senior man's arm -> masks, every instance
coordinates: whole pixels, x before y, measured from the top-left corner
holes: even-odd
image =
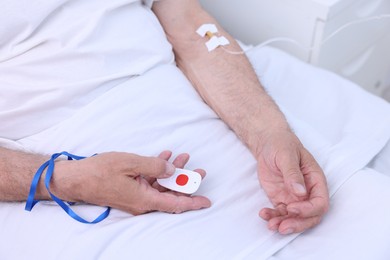
[[[184,196],[161,189],[155,185],[156,178],[165,178],[170,176],[174,173],[175,167],[183,168],[190,158],[188,154],[179,154],[172,163],[168,161],[173,153],[164,150],[158,157],[147,157],[129,153],[110,152],[102,153],[92,157],[77,161],[59,160],[55,163],[55,169],[50,184],[51,192],[64,201],[84,202],[96,205],[113,207],[136,215],[154,211],[160,211],[176,213],[210,207],[210,202],[207,198],[200,196]],[[51,157],[47,156],[23,152],[0,147],[0,201],[25,201],[28,195],[32,178],[39,167]],[[35,199],[46,200],[52,199],[43,184],[44,177],[40,178]],[[204,177],[205,171],[198,169],[197,171]]]
[[[218,25],[217,21],[206,12],[200,5],[197,0],[162,0],[155,2],[153,9],[164,29],[168,39],[173,46],[178,66],[185,74],[205,101],[235,132],[248,147],[258,161],[259,180],[274,205],[274,209],[262,209],[259,216],[268,221],[269,228],[284,234],[303,231],[317,224],[327,210],[329,201],[325,177],[321,169],[315,160],[290,129],[285,118],[278,107],[262,87],[252,67],[245,55],[234,55],[225,51],[221,47],[209,52],[204,44],[210,39],[198,35],[196,31],[201,25],[209,23],[217,25],[220,35],[227,37],[231,44],[225,47],[230,51],[237,52],[242,51],[236,41]]]

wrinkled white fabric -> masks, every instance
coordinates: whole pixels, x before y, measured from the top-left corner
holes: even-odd
[[[381,150],[379,154],[377,154],[368,166],[368,167],[372,168],[377,171],[387,175],[390,177],[390,140],[385,147]]]
[[[66,0],[34,1],[23,0],[19,1],[1,0],[0,36],[0,137],[15,140],[41,131],[71,116],[78,110],[108,90],[135,76],[140,75],[160,64],[170,64],[174,60],[171,48],[158,21],[150,9],[138,0],[114,0],[110,1],[100,0],[92,1],[88,0],[70,1]],[[150,7],[152,1],[146,1]]]
[[[389,245],[390,237],[390,208],[389,204],[390,196],[390,178],[382,173],[371,169],[367,168],[359,171],[350,178],[335,194],[332,199],[332,205],[327,215],[318,227],[305,233],[297,238],[288,245],[273,256],[268,260],[286,260],[297,259],[308,260],[347,259],[365,260],[365,259],[388,260],[390,257],[390,249]]]
[[[248,150],[230,129],[202,100],[186,78],[173,63],[173,54],[160,26],[149,8],[136,1],[89,1],[85,0],[36,5],[35,9],[50,15],[32,27],[19,25],[20,30],[26,32],[24,41],[17,37],[2,38],[1,52],[0,75],[1,87],[0,131],[1,143],[35,152],[48,154],[64,150],[86,156],[106,151],[124,151],[146,155],[156,155],[163,150],[170,149],[175,153],[188,152],[193,156],[186,168],[205,168],[208,174],[198,193],[209,197],[214,205],[209,209],[176,215],[156,213],[135,217],[113,209],[108,219],[97,225],[80,224],[69,217],[59,207],[49,203],[40,203],[30,212],[24,211],[24,203],[0,203],[0,239],[0,259],[258,259],[266,259],[283,248],[298,235],[282,236],[268,230],[265,222],[258,218],[258,209],[271,205],[257,182],[256,162]],[[356,193],[337,196],[336,192],[370,161],[385,145],[390,137],[390,105],[334,74],[308,65],[272,48],[256,48],[248,53],[257,73],[267,90],[280,106],[297,135],[320,163],[327,176],[331,194],[336,194],[332,202],[333,208],[345,207],[345,211],[355,212],[357,205],[343,203]],[[104,209],[95,206],[77,205],[75,210],[88,220],[96,216]],[[341,217],[342,210],[331,210],[326,221],[331,226],[346,225],[351,219]],[[362,211],[355,223],[366,226],[371,212]],[[340,244],[356,236],[352,231],[341,236]],[[87,15],[68,13],[78,5]],[[328,237],[330,231],[319,228],[317,236]],[[12,36],[13,31],[1,26],[1,34]],[[385,227],[377,237],[386,237],[390,232]],[[34,5],[25,0],[25,13]],[[385,215],[378,215],[376,221],[388,221]],[[386,253],[387,249],[375,247],[376,253]],[[58,19],[66,21],[51,29],[53,23],[58,25]],[[373,186],[381,180],[374,176]],[[367,207],[367,201],[357,207]],[[103,8],[104,4],[113,8]]]
[[[65,214],[59,207],[43,203],[37,205],[31,213],[23,211],[24,203],[2,203],[0,208],[1,238],[9,242],[0,244],[0,258],[16,258],[37,257],[61,259],[149,259],[153,258],[190,259],[266,259],[286,246],[297,235],[283,236],[267,231],[266,224],[257,216],[259,208],[270,205],[264,193],[259,187],[256,174],[256,162],[247,149],[231,131],[202,100],[181,72],[173,65],[163,65],[147,72],[143,76],[131,79],[117,86],[78,111],[70,118],[38,134],[19,140],[19,144],[35,152],[51,153],[63,150],[86,156],[112,150],[133,152],[145,155],[156,155],[164,149],[170,149],[176,153],[189,152],[192,156],[187,168],[203,167],[209,172],[198,193],[209,197],[214,204],[210,209],[177,215],[157,213],[134,217],[116,210],[103,223],[93,226],[79,224]],[[328,177],[331,194],[335,192],[382,149],[390,136],[389,105],[359,89],[353,84],[333,74],[307,65],[275,49],[264,48],[251,51],[249,56],[265,86],[284,111],[294,130],[320,163]],[[90,219],[104,210],[98,207],[80,205],[75,208],[83,216]],[[343,225],[338,216],[332,217],[332,210],[326,218],[335,225]],[[360,217],[355,220],[365,226],[367,217]],[[363,104],[368,104],[359,116],[357,112]],[[30,243],[31,237],[42,242],[38,244]],[[331,204],[343,203],[335,198]],[[384,216],[377,216],[379,221],[385,221]],[[316,91],[310,91],[315,83]],[[27,250],[15,250],[21,246]],[[378,127],[373,132],[371,125]],[[10,245],[15,249],[8,251]],[[347,101],[353,95],[353,101]]]

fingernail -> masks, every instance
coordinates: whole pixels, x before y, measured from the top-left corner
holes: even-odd
[[[270,219],[270,214],[268,213],[262,213],[258,215],[263,219],[266,220]]]
[[[166,170],[164,175],[162,176],[167,177],[169,177],[173,175],[175,171],[176,168],[175,167],[172,163],[168,162],[166,162]]]
[[[293,233],[295,231],[291,228],[287,228],[289,229],[286,229],[280,232],[282,235],[288,235]]]
[[[298,183],[293,183],[292,186],[295,193],[299,195],[304,195],[306,194],[306,190],[304,186],[302,184]]]
[[[277,225],[273,225],[275,226],[271,226],[270,225],[269,230],[273,231],[277,231],[278,227]]]

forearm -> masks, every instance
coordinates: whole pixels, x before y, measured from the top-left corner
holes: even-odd
[[[6,148],[0,147],[0,201],[25,201],[27,198],[33,176],[37,170],[43,163],[49,159],[48,156],[33,154],[11,150]],[[37,190],[36,199],[50,199],[41,177]],[[54,185],[53,189],[58,190]]]
[[[274,102],[265,91],[260,84],[249,62],[245,56],[241,55],[232,55],[225,52],[221,49],[217,49],[214,53],[203,53],[205,48],[197,50],[201,53],[197,58],[191,60],[186,57],[185,52],[178,54],[178,65],[185,73],[205,101],[219,116],[223,120],[231,127],[244,143],[249,147],[253,154],[258,154],[262,140],[266,135],[267,131],[275,131],[288,128],[287,124],[284,117]],[[229,39],[232,44],[233,39]]]
[[[188,22],[184,25],[177,16],[172,19],[158,14],[165,11],[157,8],[156,12],[167,33],[168,37],[174,48],[177,64],[193,84],[206,103],[225,121],[248,146],[253,153],[257,154],[261,145],[261,140],[265,136],[267,131],[275,131],[288,129],[287,122],[277,106],[262,87],[250,63],[245,55],[233,55],[219,48],[209,53],[204,43],[208,40],[207,36],[203,38],[195,33],[199,26],[206,23],[212,23],[217,25],[221,35],[229,39],[230,44],[227,48],[233,51],[239,51],[240,47],[232,37],[221,28],[213,18],[203,11],[192,14],[182,14],[192,19],[182,19]],[[196,10],[196,6],[192,6],[188,12]]]

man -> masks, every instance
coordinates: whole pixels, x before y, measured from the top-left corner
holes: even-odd
[[[191,82],[204,101],[216,112],[247,146],[258,162],[258,178],[274,207],[261,209],[260,216],[268,222],[268,228],[283,234],[300,233],[318,224],[328,209],[329,199],[326,181],[322,170],[311,154],[307,151],[290,128],[278,107],[262,87],[247,58],[243,55],[233,55],[222,48],[209,52],[204,45],[209,38],[199,36],[195,31],[203,24],[217,24],[219,34],[225,36],[230,42],[226,49],[233,52],[241,51],[238,45],[217,23],[211,16],[204,11],[196,0],[162,0],[154,3],[153,11],[159,20],[174,51],[177,64]],[[133,154],[110,152],[104,153],[79,161],[57,161],[50,186],[52,193],[63,200],[113,207],[136,215],[154,211],[160,211],[177,213],[209,207],[211,203],[207,198],[200,196],[189,197],[163,189],[155,183],[155,178],[165,178],[171,176],[175,167],[184,167],[190,157],[185,154],[179,155],[172,164],[167,162],[171,156],[171,152],[165,150],[157,157],[145,157]],[[27,153],[0,147],[0,200],[5,201],[22,201],[26,200],[33,175],[49,156]],[[70,49],[62,48],[60,53],[70,51],[73,46],[78,46],[76,55],[87,55],[83,51],[83,38],[77,39],[72,30],[71,39],[66,44]],[[18,135],[10,130],[16,126],[4,126],[6,138],[16,140],[28,135],[24,132]],[[50,198],[41,177],[36,198],[45,200]],[[57,15],[66,14],[66,8],[59,8]],[[70,59],[59,59],[59,67]],[[57,96],[65,99],[69,96],[65,92]],[[94,31],[87,28],[87,35],[93,35]],[[113,86],[105,86],[101,91],[107,91]],[[57,122],[43,122],[49,127]],[[37,132],[43,130],[33,125]],[[204,177],[205,171],[197,169]],[[113,13],[118,17],[124,13]],[[46,48],[56,48],[52,44]],[[86,73],[92,69],[87,66]],[[141,64],[145,59],[138,59]],[[91,87],[90,92],[97,91]],[[34,48],[40,48],[38,43]],[[104,48],[98,50],[104,52]],[[92,101],[87,98],[86,102]]]
[[[219,48],[209,53],[205,47],[206,38],[199,37],[196,31],[199,26],[209,23],[218,24],[215,20],[203,10],[197,1],[189,0],[185,1],[165,0],[154,4],[154,11],[163,27],[169,40],[175,51],[177,64],[191,81],[201,96],[236,133],[249,148],[259,163],[259,178],[262,186],[266,191],[275,208],[271,209],[262,209],[260,216],[268,221],[270,229],[286,234],[303,231],[319,223],[328,207],[328,195],[325,178],[321,169],[291,130],[279,109],[261,86],[247,58],[243,55],[232,55]],[[210,207],[210,201],[203,197],[188,197],[177,194],[161,192],[151,186],[150,178],[167,177],[173,173],[174,166],[166,162],[170,156],[168,152],[163,152],[159,158],[147,158],[131,154],[104,153],[81,161],[57,161],[51,185],[51,191],[63,200],[111,206],[135,214],[140,214],[156,210],[179,213],[184,211]],[[32,177],[42,163],[47,160],[47,156],[25,153],[1,148],[1,181],[0,195],[2,201],[21,201],[26,199]],[[233,51],[241,50],[238,45],[223,29],[218,26],[220,34],[226,36],[231,43],[228,48]],[[37,195],[37,199],[50,199],[41,179]],[[181,154],[173,164],[177,167],[183,167],[189,156]],[[105,191],[99,195],[93,192],[96,188]],[[78,172],[83,174],[72,176]]]

